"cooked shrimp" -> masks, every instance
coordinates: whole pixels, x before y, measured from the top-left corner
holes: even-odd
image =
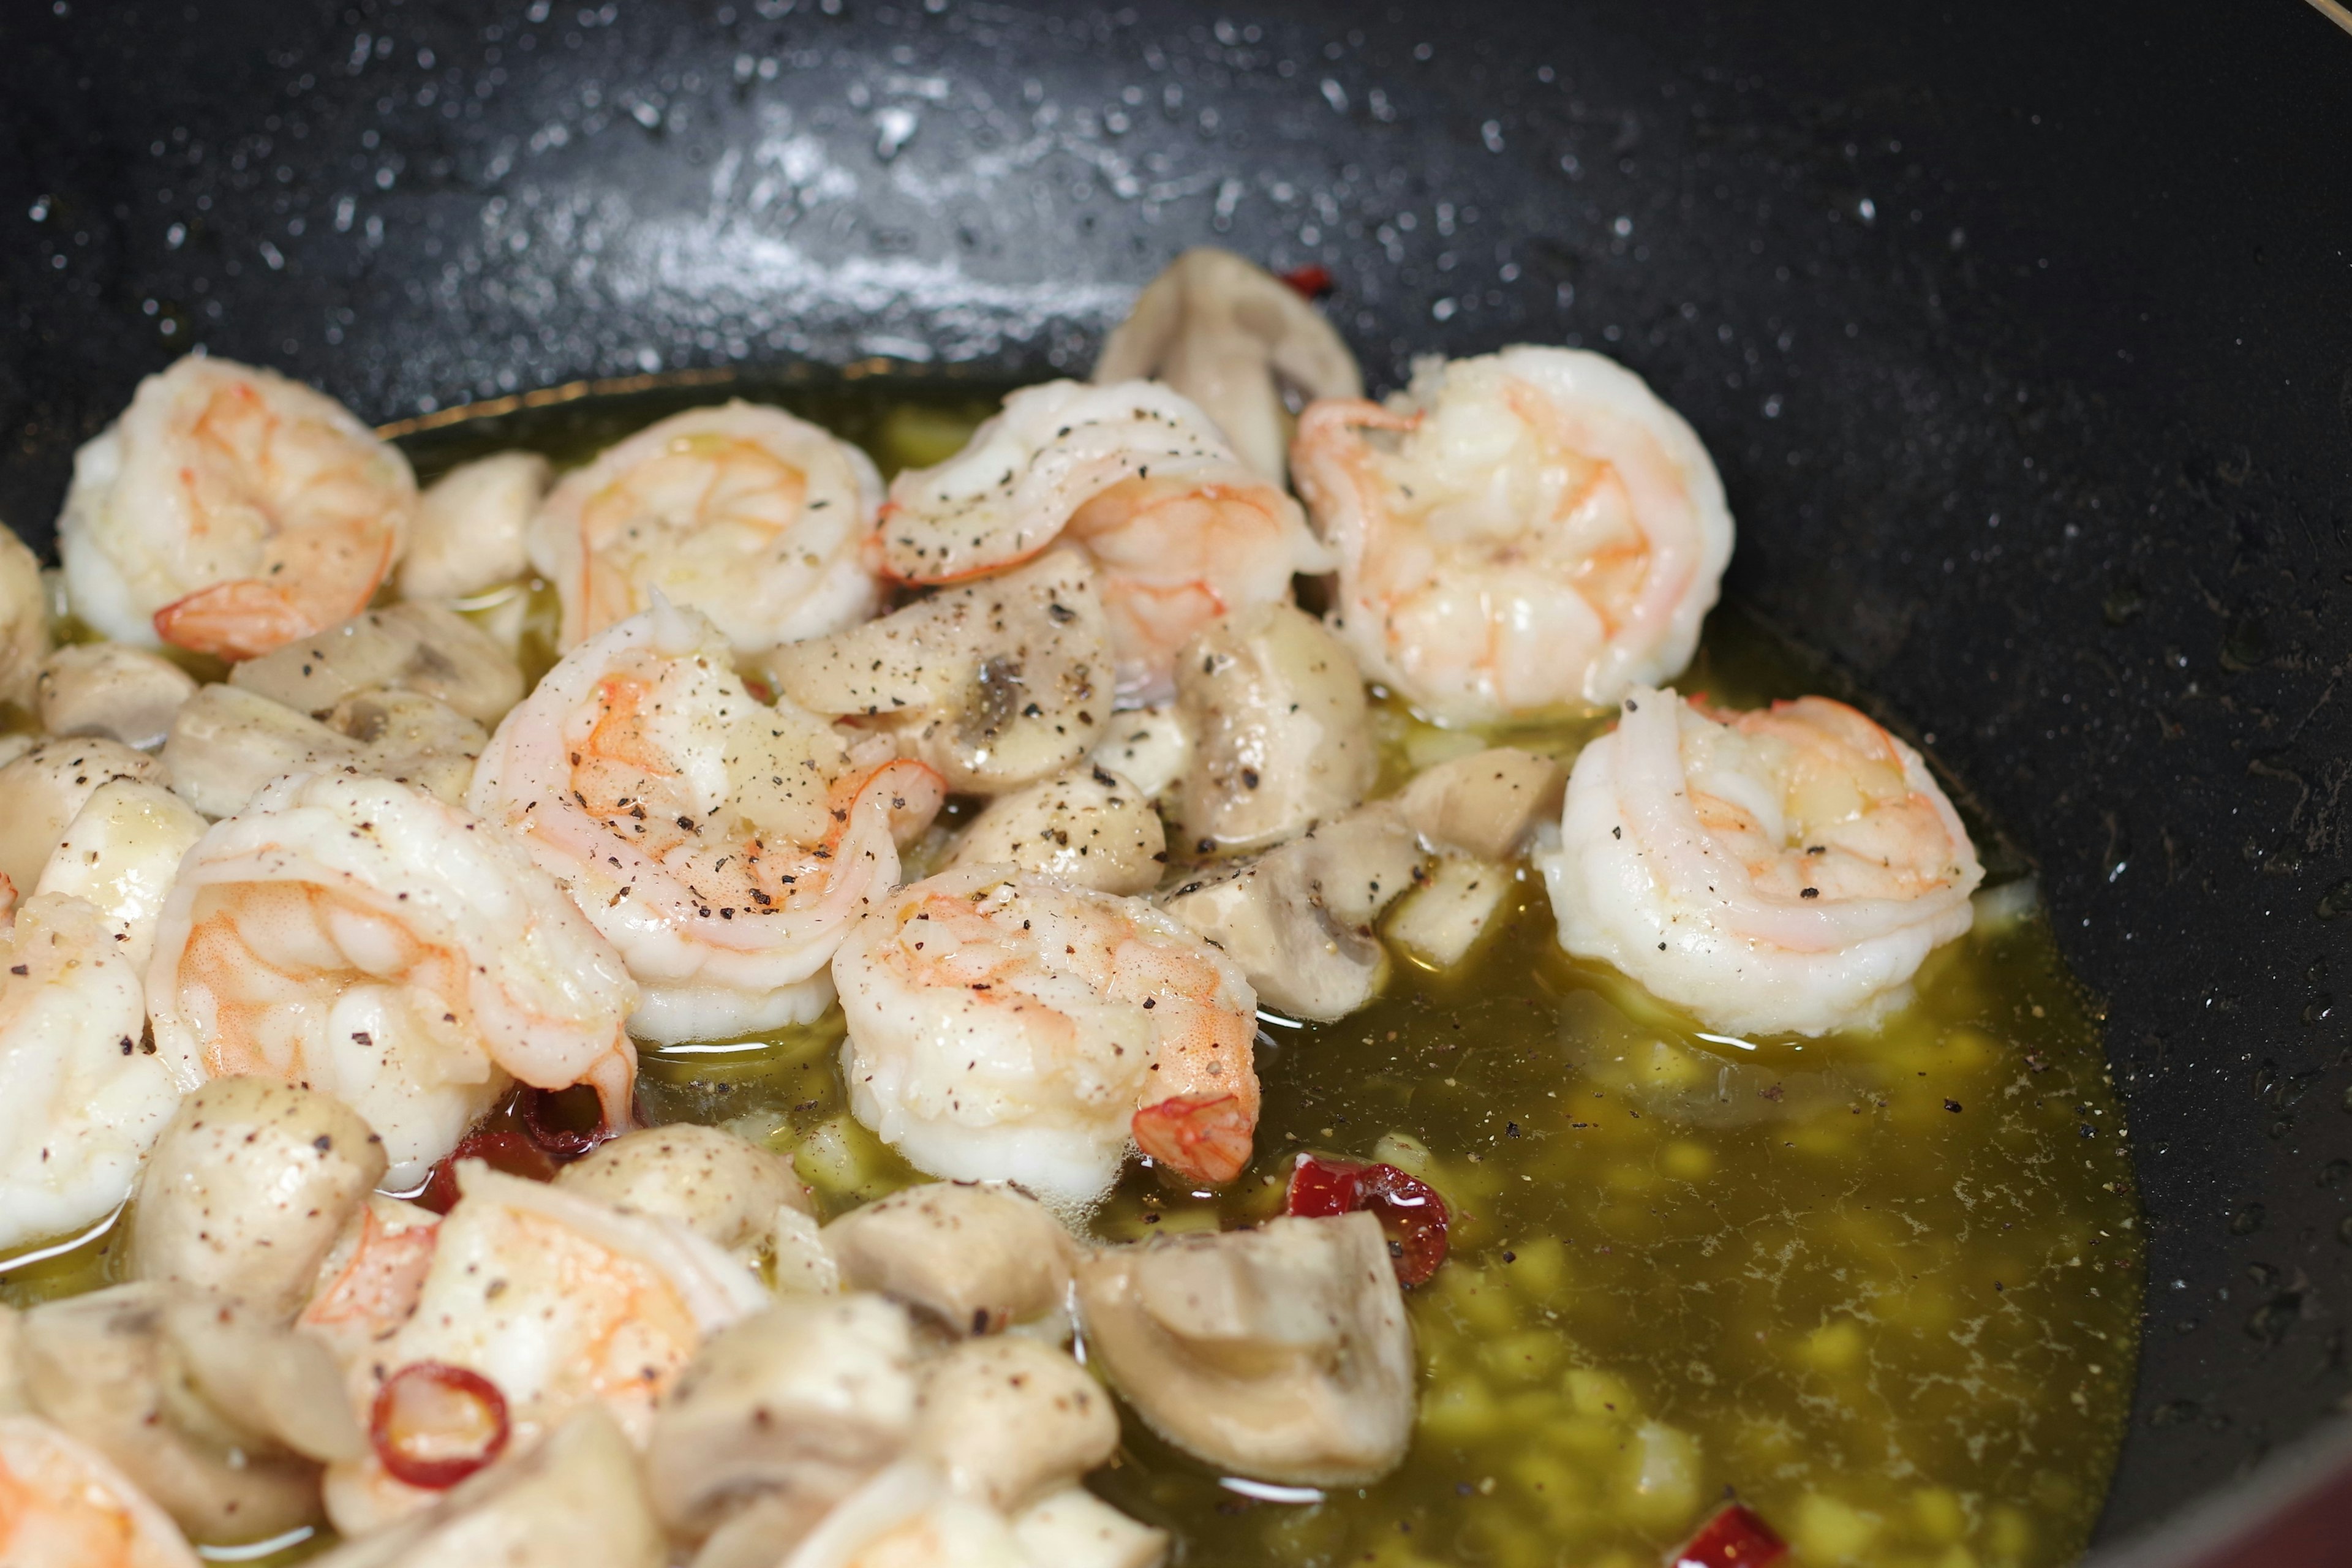
[[[1085,549],[1102,572],[1122,705],[1139,706],[1167,698],[1175,652],[1203,625],[1219,615],[1285,597],[1295,572],[1328,570],[1330,561],[1307,531],[1296,501],[1239,459],[1200,409],[1168,387],[1139,381],[1101,387],[1058,382],[1015,391],[961,454],[931,468],[899,475],[879,523],[883,559],[891,574],[908,583],[944,583],[985,574],[1030,559],[1062,536]]]
[[[1746,713],[1717,712],[1664,691],[1638,688],[1623,700],[1620,726],[1580,753],[1568,786],[1559,847],[1542,858],[1563,949],[1606,961],[1715,1027],[1736,1033],[1819,1033],[1869,1026],[1908,999],[1910,978],[1933,948],[1968,932],[1982,869],[1963,824],[1916,752],[1846,705],[1813,696]]]
[[[1386,682],[1438,721],[1475,723],[1615,701],[1635,684],[1670,678],[1688,660],[1732,548],[1733,528],[1715,468],[1695,433],[1633,374],[1594,353],[1523,346],[1472,360],[1423,362],[1407,393],[1386,408],[1363,401],[1317,402],[1301,417],[1293,471],[1323,540],[1338,552],[1339,593],[1330,619],[1374,679]]]
[[[338,1095],[383,1138],[394,1188],[415,1185],[514,1079],[548,1089],[585,1082],[596,1088],[609,1125],[627,1121],[635,1058],[623,1024],[637,995],[617,955],[514,839],[412,787],[384,779],[296,774],[267,785],[242,813],[215,824],[187,855],[160,920],[146,991],[155,1045],[185,1087],[223,1075],[270,1075]]]
[[[138,972],[120,950],[115,928],[97,908],[79,898],[51,892],[26,900],[0,940],[0,1250],[79,1230],[121,1206],[131,1190],[142,1159],[176,1108],[181,1091],[164,1063],[141,1046],[144,1014]]]
[[[196,1568],[199,1561],[170,1518],[103,1457],[45,1421],[27,1415],[0,1415],[0,1563],[14,1568]]]
[[[363,1344],[352,1336],[344,1363],[355,1407],[364,1419],[381,1386],[404,1368],[423,1362],[463,1368],[490,1379],[504,1398],[513,1451],[520,1451],[591,1401],[604,1405],[638,1447],[649,1438],[656,1405],[708,1335],[770,1303],[764,1289],[742,1265],[681,1225],[615,1209],[564,1190],[501,1174],[475,1161],[460,1161],[457,1173],[463,1196],[436,1230],[421,1284],[404,1312],[394,1291],[383,1302],[394,1312]],[[439,1494],[401,1483],[373,1454],[329,1468],[328,1510],[338,1528],[354,1534],[429,1504]]]
[[[722,407],[690,410],[650,426],[556,483],[528,530],[530,562],[558,588],[562,608],[560,645],[567,650],[648,606],[655,589],[709,616],[743,655],[855,625],[878,609],[881,591],[864,553],[882,490],[878,475],[862,451],[779,409],[734,401]]]
[[[814,1018],[833,1001],[826,967],[849,921],[899,879],[896,832],[913,835],[927,826],[945,797],[938,773],[904,759],[855,766],[838,732],[786,699],[771,707],[754,700],[733,670],[728,642],[705,616],[657,599],[654,608],[610,628],[566,658],[504,721],[475,773],[470,801],[477,813],[512,829],[615,946],[644,990],[632,1029],[659,1042],[729,1037]]]
[[[1063,1205],[1087,1205],[1115,1181],[1130,1138],[1149,1156],[1193,1181],[1227,1183],[1247,1163],[1260,1097],[1252,1060],[1256,998],[1236,965],[1159,910],[1137,900],[1094,892],[1002,865],[955,869],[900,889],[866,916],[836,954],[833,969],[848,1019],[843,1059],[855,1114],[921,1169],[957,1180],[1010,1179]]]
[[[228,658],[247,658],[344,621],[364,607],[403,550],[418,496],[409,463],[336,402],[277,373],[193,355],[142,382],[124,416],[79,450],[58,531],[70,601],[77,616],[116,640],[152,647],[159,641]]]

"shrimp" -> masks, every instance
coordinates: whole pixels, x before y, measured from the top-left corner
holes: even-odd
[[[124,416],[79,450],[58,531],[69,597],[76,615],[113,639],[152,647],[160,642],[231,659],[247,658],[342,622],[363,609],[403,551],[418,500],[407,460],[333,400],[271,371],[193,355],[142,381]]]
[[[617,1210],[571,1192],[503,1174],[470,1159],[457,1163],[461,1198],[431,1236],[421,1283],[383,1291],[374,1332],[329,1337],[341,1348],[348,1390],[363,1422],[384,1382],[415,1363],[439,1363],[478,1373],[499,1387],[510,1429],[509,1451],[521,1452],[591,1402],[603,1405],[637,1448],[649,1440],[656,1405],[707,1336],[770,1303],[766,1290],[743,1266],[681,1225]],[[440,1494],[404,1484],[373,1454],[330,1467],[325,1483],[329,1515],[346,1534],[373,1529],[431,1503]],[[403,1279],[413,1267],[414,1247],[401,1245],[408,1233],[385,1233]],[[316,1331],[323,1301],[353,1306],[331,1286],[303,1321]]]
[[[1909,980],[1931,950],[1969,931],[1982,869],[1964,826],[1918,754],[1859,712],[1831,700],[1811,696],[1753,712],[1718,712],[1664,690],[1638,688],[1623,700],[1619,727],[1580,753],[1568,785],[1559,848],[1540,857],[1565,951],[1613,963],[1660,996],[1726,1032],[1817,1034],[1870,1026],[1909,999]]]
[[[199,1560],[171,1519],[101,1455],[45,1421],[26,1415],[0,1415],[0,1563],[14,1568],[197,1568]]]
[[[945,798],[940,775],[916,761],[854,765],[840,733],[785,699],[772,707],[755,701],[733,670],[728,641],[706,617],[657,598],[654,608],[608,629],[565,658],[503,722],[476,772],[469,803],[479,816],[510,828],[613,943],[643,989],[632,1030],[663,1043],[739,1036],[815,1018],[834,998],[826,968],[844,932],[866,904],[899,881],[897,833],[911,837],[927,826]]]
[[[842,1058],[855,1115],[922,1170],[956,1180],[1011,1180],[1066,1206],[1097,1200],[1116,1179],[1130,1139],[1148,1155],[1192,1181],[1228,1183],[1248,1162],[1260,1098],[1252,1059],[1256,998],[1237,965],[1152,906],[999,865],[957,868],[900,889],[867,915],[836,953],[833,969],[848,1020]]]
[[[872,521],[883,495],[878,473],[862,451],[781,410],[737,401],[720,407],[691,410],[651,425],[554,485],[529,526],[527,546],[531,563],[556,585],[562,604],[560,647],[567,651],[646,607],[655,589],[709,616],[743,655],[858,624],[879,609],[882,588],[866,561]]]
[[[1288,596],[1293,574],[1328,570],[1332,561],[1309,532],[1296,501],[1241,460],[1198,407],[1169,388],[1143,381],[1097,387],[1060,381],[1015,391],[960,454],[930,468],[900,474],[879,521],[883,564],[891,575],[907,583],[944,584],[993,573],[1032,558],[1063,536],[1085,550],[1102,572],[1121,706],[1141,706],[1167,699],[1175,654],[1195,631],[1217,616]]]
[[[142,1042],[144,1013],[138,970],[121,952],[114,927],[90,902],[60,893],[44,893],[25,901],[0,939],[0,1079],[8,1091],[0,1097],[0,1250],[76,1231],[104,1218],[129,1197],[141,1162],[177,1107],[181,1090],[169,1069]]]
[[[1437,721],[1467,725],[1615,701],[1634,685],[1671,677],[1687,662],[1729,556],[1734,531],[1715,467],[1695,433],[1632,372],[1590,352],[1522,346],[1472,360],[1423,362],[1408,392],[1387,407],[1362,401],[1318,401],[1302,415],[1292,468],[1322,539],[1338,552],[1338,595],[1329,619],[1373,679],[1387,683]]]
[[[637,997],[618,956],[514,839],[410,786],[379,778],[293,774],[265,786],[242,813],[214,825],[188,853],[159,921],[146,992],[154,1044],[184,1088],[215,1077],[265,1074],[335,1094],[357,1110],[383,1141],[394,1189],[415,1185],[514,1079],[550,1089],[584,1082],[596,1088],[609,1126],[627,1122],[635,1055],[623,1026]]]

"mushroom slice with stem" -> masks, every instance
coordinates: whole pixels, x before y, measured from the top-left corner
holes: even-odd
[[[1155,1430],[1192,1455],[1244,1476],[1283,1484],[1353,1487],[1378,1479],[1402,1460],[1412,1427],[1414,1362],[1411,1331],[1383,1232],[1371,1214],[1360,1212],[1329,1218],[1277,1218],[1256,1229],[1157,1238],[1136,1246],[1105,1248],[1082,1258],[1077,1272],[1078,1301],[1090,1352],[1119,1393]]]
[[[39,561],[11,529],[0,523],[0,702],[26,706],[33,700],[37,673],[49,649],[49,598],[42,578]]]
[[[142,973],[152,951],[159,914],[186,851],[204,832],[205,822],[194,810],[160,784],[124,778],[112,780],[93,793],[73,819],[42,872],[35,892],[79,898],[94,907],[114,931],[120,954]]]
[[[330,710],[325,722],[236,685],[204,686],[179,711],[163,753],[175,793],[206,817],[222,818],[242,813],[268,782],[293,772],[387,778],[412,784],[450,805],[462,800],[488,737],[478,723],[416,692],[374,691],[356,695]]]
[[[726,1531],[733,1542],[724,1554],[739,1555],[749,1538],[758,1536],[772,1564],[830,1509],[901,1451],[914,1429],[918,1399],[917,1352],[912,1322],[904,1308],[874,1295],[786,1300],[713,1336],[678,1379],[654,1420],[646,1462],[653,1502],[667,1526],[690,1541]]]
[[[886,735],[901,751],[940,770],[954,791],[994,795],[1050,776],[1083,758],[1100,737],[1112,714],[1113,689],[1105,620],[1093,571],[1077,552],[1058,549],[1015,572],[947,590],[850,630],[775,648],[762,661],[781,691],[806,709]]]
[[[1092,376],[1098,385],[1150,377],[1170,385],[1207,413],[1247,464],[1271,479],[1283,480],[1293,422],[1287,394],[1304,401],[1362,396],[1362,378],[1356,361],[1334,327],[1289,285],[1236,254],[1203,246],[1184,251],[1140,292],[1127,320],[1109,335]]]
[[[455,468],[421,492],[407,553],[397,573],[400,594],[409,601],[457,598],[478,593],[522,576],[529,569],[525,533],[550,483],[551,465],[537,452],[500,452]]]
[[[1414,888],[1428,859],[1395,807],[1381,802],[1324,823],[1256,857],[1183,882],[1160,900],[1163,910],[1239,963],[1262,1002],[1298,1017],[1328,1022],[1369,1004],[1388,974],[1387,952],[1372,926],[1391,901]]]
[[[1014,1536],[1034,1563],[1060,1568],[1158,1568],[1167,1558],[1170,1542],[1166,1532],[1134,1521],[1079,1485],[1058,1490],[1016,1513],[1012,1521]]]
[[[938,1466],[954,1492],[1008,1513],[1071,1482],[1108,1460],[1118,1444],[1118,1424],[1109,1398],[1097,1381],[1067,1353],[1024,1335],[966,1341],[929,1366],[919,1398],[912,1448]]]
[[[724,1130],[688,1122],[631,1131],[604,1143],[558,1173],[555,1185],[609,1204],[625,1212],[650,1215],[685,1226],[722,1248],[741,1255],[769,1242],[781,1207],[806,1215],[812,1207],[808,1193],[787,1159]]]
[[[1384,931],[1386,941],[1424,968],[1442,972],[1460,964],[1489,928],[1517,879],[1508,866],[1461,854],[1443,853],[1433,858],[1422,880],[1390,920]]]
[[[658,1568],[667,1560],[665,1544],[630,1446],[610,1415],[593,1406],[575,1414],[539,1444],[459,1483],[433,1507],[383,1531],[352,1540],[313,1562],[313,1568],[443,1568],[455,1564],[499,1564],[500,1568]]]
[[[168,779],[165,763],[120,742],[98,737],[71,737],[39,741],[0,767],[0,798],[8,807],[0,820],[0,872],[16,890],[32,889],[68,826],[100,787],[119,777],[159,784]]]
[[[429,604],[407,603],[371,611],[236,667],[229,683],[322,720],[349,698],[368,691],[405,691],[427,696],[481,725],[494,724],[523,694],[522,672],[512,658],[490,636],[449,609]]]
[[[1374,782],[1378,761],[1362,681],[1352,655],[1318,621],[1291,605],[1265,605],[1213,623],[1188,644],[1177,660],[1178,710],[1196,744],[1174,805],[1180,846],[1199,855],[1265,847],[1360,802]]]
[[[1507,860],[1520,850],[1529,832],[1539,823],[1558,819],[1568,773],[1558,761],[1504,745],[1434,764],[1417,774],[1397,796],[1397,805],[1416,833],[1430,843],[1490,861]]]
[[[100,735],[142,751],[161,746],[181,705],[197,689],[197,682],[181,668],[159,655],[116,642],[61,647],[42,661],[35,689],[41,726],[52,735]]]
[[[929,1313],[956,1334],[982,1335],[1022,1324],[1057,1340],[1067,1335],[1066,1303],[1075,1248],[1066,1230],[1043,1205],[1013,1188],[940,1182],[907,1189],[850,1212],[825,1226],[824,1238],[846,1289],[878,1290]]]
[[[949,862],[950,868],[982,864],[1011,864],[1076,885],[1115,894],[1146,893],[1157,884],[1167,858],[1163,824],[1141,789],[1098,763],[1089,763],[992,801],[964,830]]]
[[[1156,802],[1184,776],[1190,766],[1194,743],[1187,723],[1172,702],[1118,713],[1091,759],[1133,784],[1149,797]]]
[[[329,1253],[387,1171],[382,1144],[356,1112],[331,1095],[270,1078],[216,1079],[191,1091],[157,1142],[142,1173],[132,1215],[130,1258],[134,1277],[182,1285],[242,1303],[264,1320],[287,1322],[300,1310]]]

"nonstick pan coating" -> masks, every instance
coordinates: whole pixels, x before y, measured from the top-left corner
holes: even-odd
[[[309,377],[378,421],[584,377],[897,359],[982,380],[1081,369],[1138,283],[1194,242],[1333,270],[1333,310],[1377,383],[1395,384],[1412,352],[1475,353],[1517,340],[1580,342],[1622,357],[1689,416],[1719,458],[1742,529],[1730,591],[1835,662],[1977,796],[2037,867],[2069,961],[2099,996],[2135,1142],[2151,1267],[2140,1386],[2102,1539],[2139,1533],[2322,1422],[2352,1392],[2352,218],[2341,149],[2352,110],[2352,39],[2294,4],[1677,5],[1004,6],[965,0],[497,0],[493,3],[18,0],[0,55],[10,153],[0,164],[0,514],[45,544],[74,448],[121,408],[137,379],[195,344]]]

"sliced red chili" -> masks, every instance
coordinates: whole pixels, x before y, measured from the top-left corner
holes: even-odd
[[[523,1133],[510,1131],[478,1131],[467,1135],[451,1153],[435,1165],[415,1202],[436,1214],[447,1214],[461,1196],[455,1172],[457,1161],[480,1158],[493,1169],[533,1181],[551,1181],[558,1163],[541,1144]]]
[[[1328,268],[1319,264],[1307,264],[1280,274],[1281,280],[1305,299],[1314,300],[1329,292],[1333,286],[1333,277]]]
[[[592,1087],[581,1085],[560,1090],[524,1088],[515,1101],[516,1116],[525,1133],[559,1164],[576,1160],[619,1134],[604,1125],[600,1100]]]
[[[435,1489],[451,1488],[498,1458],[511,1437],[506,1402],[494,1382],[469,1369],[436,1362],[421,1362],[401,1367],[380,1387],[371,1408],[370,1440],[387,1474],[408,1486]]]
[[[1757,1514],[1740,1504],[1728,1503],[1713,1515],[1688,1542],[1665,1558],[1666,1568],[1761,1568],[1787,1557],[1789,1547]]]
[[[1286,1214],[1318,1218],[1363,1210],[1372,1213],[1383,1226],[1399,1281],[1409,1288],[1427,1282],[1447,1257],[1450,1215],[1443,1198],[1433,1187],[1392,1165],[1329,1160],[1305,1153],[1298,1155],[1286,1198]]]

